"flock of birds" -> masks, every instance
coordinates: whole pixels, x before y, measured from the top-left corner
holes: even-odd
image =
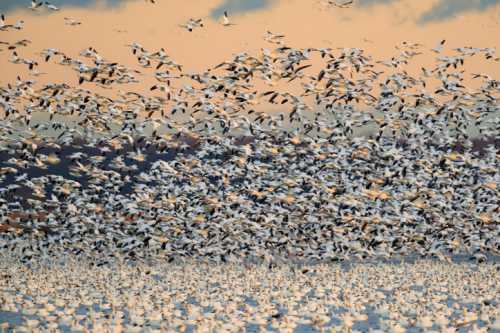
[[[405,41],[396,46],[396,56],[378,61],[360,48],[294,48],[286,42],[286,35],[266,31],[263,36],[267,46],[255,54],[242,52],[199,73],[189,71],[167,53],[167,49],[149,50],[135,41],[126,45],[136,65],[109,60],[91,45],[74,57],[57,48],[45,48],[35,58],[24,55],[30,39],[0,43],[0,52],[9,53],[8,61],[29,73],[0,88],[0,332],[123,332],[458,332],[494,332],[500,330],[499,294],[500,214],[499,198],[500,166],[499,81],[485,73],[472,73],[466,68],[469,61],[500,62],[494,48],[459,47],[448,51],[446,39],[430,50],[426,46]],[[67,83],[40,83],[36,81],[49,62],[73,71]],[[17,35],[26,22],[11,23],[1,14],[0,31]],[[202,18],[192,18],[177,28],[190,31],[207,28]],[[32,0],[30,10],[61,10],[49,2]],[[85,22],[66,16],[63,23],[76,28]],[[234,25],[225,11],[220,23],[229,29]],[[328,0],[330,6],[345,8],[353,3]],[[435,62],[421,67],[420,57],[435,56]],[[420,257],[442,259],[393,263]],[[146,86],[147,92],[132,91],[130,86]],[[464,257],[482,264],[455,262]]]
[[[481,57],[481,61],[500,62],[493,48],[460,47],[445,53],[445,39],[435,48],[436,62],[413,73],[411,68],[420,54],[428,54],[424,45],[408,42],[399,44],[394,58],[376,61],[360,48],[295,48],[286,44],[285,36],[267,31],[263,37],[271,46],[254,55],[245,51],[200,73],[189,73],[164,50],[149,50],[135,41],[127,46],[138,64],[134,67],[107,59],[93,47],[82,50],[79,57],[72,57],[53,47],[42,50],[40,58],[30,59],[21,54],[29,39],[7,44],[11,63],[27,67],[31,76],[0,87],[0,245],[2,251],[19,249],[25,260],[59,253],[96,254],[103,260],[117,255],[139,260],[150,257],[179,258],[193,257],[226,262],[249,258],[262,259],[271,266],[282,259],[302,261],[341,260],[351,258],[388,258],[414,255],[447,259],[454,254],[468,254],[481,262],[500,253],[499,162],[499,81],[483,73],[468,73],[465,63]],[[37,84],[38,68],[49,62],[70,68],[75,72],[73,84],[59,83]],[[144,76],[156,81],[147,94],[127,90],[127,84],[140,82]],[[193,18],[181,26],[190,31],[204,26],[203,20]],[[49,3],[33,1],[31,9],[60,10]],[[22,29],[23,21],[9,26],[2,15],[0,30]],[[68,24],[77,25],[82,22],[67,17]],[[232,25],[225,12],[222,25]]]
[[[63,265],[56,262],[34,265],[28,269],[18,261],[18,257],[0,252],[0,300],[1,304],[0,313],[7,321],[0,320],[0,331],[11,332],[261,332],[303,333],[308,332],[362,332],[377,333],[432,332],[451,333],[460,332],[483,333],[500,331],[500,285],[496,266],[490,263],[477,265],[425,261],[412,264],[359,264],[344,268],[337,264],[306,266],[301,267],[284,265],[268,270],[266,266],[209,265],[193,262],[177,265],[161,263],[156,265],[140,264],[133,266],[117,262],[110,266],[96,267],[93,262],[73,258]]]

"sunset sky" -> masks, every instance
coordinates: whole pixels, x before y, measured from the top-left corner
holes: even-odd
[[[441,40],[446,39],[446,49],[462,46],[497,47],[500,22],[500,2],[492,0],[424,0],[420,1],[372,0],[360,0],[347,9],[327,5],[327,1],[281,0],[226,0],[158,1],[154,6],[142,1],[82,0],[52,1],[63,9],[58,12],[38,11],[34,12],[28,9],[29,1],[0,1],[0,10],[6,13],[6,24],[12,24],[19,20],[25,20],[25,28],[20,31],[5,31],[0,34],[0,41],[13,42],[26,38],[33,42],[26,48],[18,49],[19,56],[41,60],[39,71],[49,73],[36,79],[40,82],[69,79],[74,82],[74,73],[70,73],[68,69],[51,63],[45,64],[37,54],[45,48],[54,47],[71,56],[75,56],[83,49],[93,45],[105,59],[131,65],[137,65],[126,44],[137,42],[152,51],[164,47],[169,55],[184,66],[187,71],[200,71],[232,57],[232,54],[245,51],[256,53],[262,48],[273,48],[261,38],[267,30],[286,35],[285,42],[292,47],[360,47],[376,58],[389,58],[397,53],[394,46],[404,41],[422,42],[429,50]],[[1,84],[13,81],[17,75],[27,75],[25,66],[8,63],[10,52],[4,49],[0,54],[2,69]],[[179,26],[190,18],[204,18],[205,28],[189,32]],[[479,62],[471,69],[498,75],[500,68],[495,63],[483,64]],[[224,9],[228,11],[232,22],[237,24],[228,28],[219,24]],[[64,24],[64,16],[81,21],[82,25],[73,27]],[[421,62],[430,61],[424,57]]]

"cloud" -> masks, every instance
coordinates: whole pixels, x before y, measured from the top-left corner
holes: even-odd
[[[396,1],[398,0],[358,0],[357,3],[362,6],[370,6],[380,4],[388,4]]]
[[[500,0],[440,0],[435,6],[421,16],[418,21],[420,23],[426,23],[434,21],[438,21],[447,19],[452,18],[461,13],[469,11],[483,11],[487,9],[500,3]]]
[[[5,12],[19,8],[28,8],[30,5],[30,1],[26,0],[27,1],[19,0],[0,0],[0,12]],[[59,7],[68,6],[75,6],[84,7],[94,5],[98,2],[95,0],[50,0],[49,2]],[[116,6],[123,2],[119,0],[100,0],[99,3],[102,3],[107,6]]]
[[[462,13],[472,11],[484,11],[493,6],[500,4],[500,0],[439,0],[432,8],[421,15],[418,20],[418,23],[423,24],[443,20],[450,19]],[[388,5],[400,0],[358,0],[358,6],[367,7],[379,4],[384,4]]]
[[[270,6],[273,0],[225,0],[224,2],[213,10],[210,15],[214,19],[216,19],[223,15],[223,11],[227,10],[229,14],[234,13],[250,11],[261,9]]]
[[[251,11],[265,8],[271,5],[274,0],[224,0],[222,4],[221,4],[212,11],[210,15],[212,18],[216,19],[223,15],[223,13],[226,9],[229,13],[237,13]],[[63,7],[68,6],[87,7],[97,4],[95,3],[103,4],[107,6],[117,6],[126,1],[123,0],[50,0],[50,2],[57,6]],[[20,8],[28,8],[30,0],[0,0],[0,12],[5,12]],[[134,0],[137,1],[144,1],[142,0]],[[44,1],[46,0],[39,0]]]
[[[418,20],[418,23],[423,24],[452,18],[462,13],[472,11],[484,11],[493,6],[500,4],[500,0],[439,0],[432,8],[421,15]],[[271,5],[274,0],[224,0],[224,2],[213,10],[210,15],[212,18],[216,19],[223,15],[223,13],[226,9],[229,13],[238,13],[262,9]],[[88,7],[100,3],[109,6],[117,6],[123,3],[123,0],[51,0],[50,2],[58,6],[75,6]],[[6,12],[18,8],[29,7],[29,1],[13,0],[0,0],[0,12]],[[355,0],[360,7],[368,7],[376,5],[388,5],[402,0]]]

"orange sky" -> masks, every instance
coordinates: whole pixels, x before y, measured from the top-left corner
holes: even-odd
[[[404,40],[424,43],[427,49],[433,48],[440,39],[447,39],[447,48],[463,46],[498,47],[498,33],[500,26],[500,6],[491,7],[485,12],[470,12],[448,20],[422,25],[416,23],[418,17],[436,2],[431,0],[407,1],[397,1],[393,4],[344,9],[325,6],[324,1],[286,0],[277,1],[272,7],[232,16],[231,20],[237,25],[225,28],[209,17],[211,11],[220,4],[221,0],[169,0],[153,5],[140,1],[127,3],[117,8],[107,9],[97,6],[89,8],[64,8],[59,12],[43,15],[34,13],[29,10],[20,10],[9,13],[8,20],[11,24],[22,18],[27,23],[22,31],[0,31],[0,41],[14,42],[27,37],[33,43],[28,47],[17,50],[22,58],[37,59],[40,64],[39,71],[49,74],[35,78],[39,83],[64,81],[76,86],[78,78],[76,73],[68,68],[51,63],[45,63],[37,53],[46,48],[53,47],[73,57],[77,57],[80,50],[93,45],[106,60],[115,61],[142,70],[125,44],[137,41],[150,51],[155,51],[163,46],[174,60],[184,65],[184,72],[199,71],[231,58],[234,53],[245,51],[256,53],[263,47],[272,48],[262,37],[266,30],[286,35],[287,44],[294,47],[358,47],[366,49],[367,53],[378,59],[388,58],[399,53],[393,47]],[[8,63],[10,52],[4,49],[0,54],[1,71],[0,86],[14,81],[17,74],[27,77],[27,66]],[[472,72],[483,72],[497,78],[500,71],[500,63],[475,61],[467,68]],[[205,19],[205,27],[189,32],[178,26],[192,17]],[[64,17],[70,17],[83,21],[81,26],[72,27],[64,24]],[[417,62],[428,63],[432,54],[421,56]],[[117,87],[124,90],[138,88],[129,85]],[[153,83],[155,79],[138,78],[142,80]],[[152,76],[153,69],[143,71]],[[117,32],[118,28],[127,32]]]

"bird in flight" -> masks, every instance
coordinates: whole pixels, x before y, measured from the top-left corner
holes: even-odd
[[[59,11],[59,8],[56,6],[47,1],[43,3],[45,4],[45,6],[50,10],[55,11]]]
[[[191,18],[187,23],[179,25],[182,27],[186,29],[190,32],[192,32],[194,28],[198,27],[202,27],[204,26],[203,21],[200,17],[200,19],[195,19]]]
[[[31,2],[31,6],[29,7],[31,10],[35,10],[40,7],[44,4],[43,1],[37,2],[36,0],[32,0]]]
[[[436,53],[441,53],[443,49],[444,45],[446,41],[444,38],[443,40],[439,42],[439,43],[436,47],[431,50]]]
[[[83,24],[79,21],[69,17],[64,17],[65,23],[66,25],[75,26]]]
[[[223,22],[222,21],[223,26],[227,26],[236,25],[234,24],[229,21],[229,17],[228,16],[227,11],[224,11]]]
[[[341,8],[348,8],[353,4],[353,0],[349,0],[342,2],[341,2],[334,0],[329,0],[328,3],[330,5],[332,5]]]

